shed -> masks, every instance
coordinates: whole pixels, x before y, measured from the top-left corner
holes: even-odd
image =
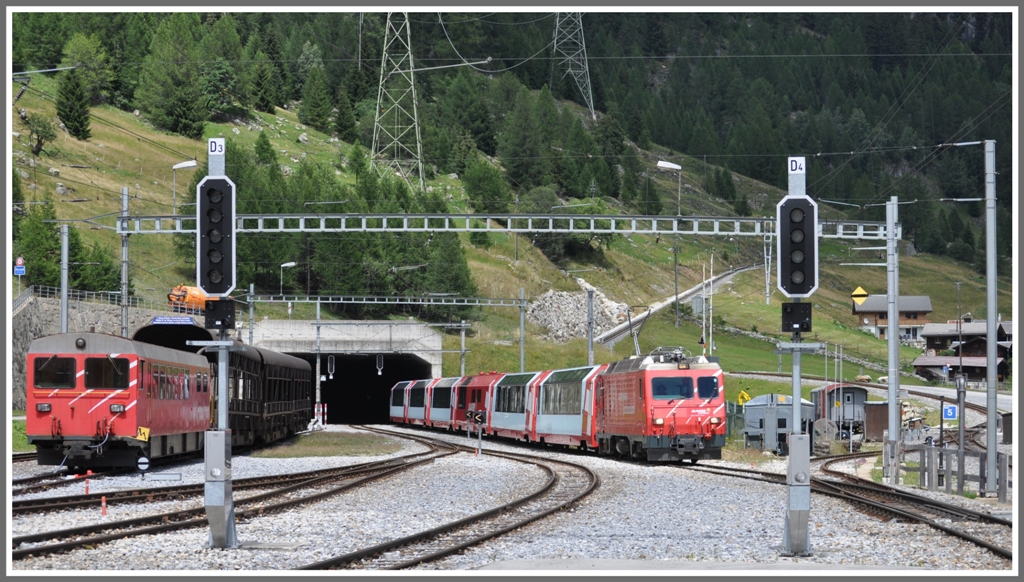
[[[881,442],[884,436],[884,432],[888,429],[888,401],[880,402],[866,402],[864,407],[865,413],[864,441],[872,441]]]
[[[744,422],[743,434],[745,448],[756,448],[767,451],[774,451],[781,455],[788,455],[787,436],[792,431],[793,403],[792,396],[781,394],[768,394],[755,397],[743,405]],[[801,418],[802,432],[813,435],[814,408],[811,402],[801,399]]]
[[[842,383],[835,383],[813,389],[811,393],[811,399],[815,408],[815,419],[826,418],[844,427],[854,427],[859,430],[864,424],[864,405],[868,399],[867,389],[860,386]]]

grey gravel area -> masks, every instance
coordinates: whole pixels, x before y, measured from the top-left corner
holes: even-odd
[[[836,500],[813,495],[809,522],[811,556],[782,557],[786,492],[784,487],[667,466],[631,464],[586,455],[553,454],[592,467],[602,478],[598,490],[573,508],[452,557],[419,567],[423,570],[465,570],[494,567],[523,560],[572,561],[634,560],[635,568],[721,569],[735,567],[777,569],[819,567],[830,570],[864,568],[1010,572],[1014,564],[926,526],[880,521]],[[538,487],[544,480],[543,472],[509,460],[460,454],[296,510],[237,522],[237,534],[243,549],[208,549],[209,529],[203,528],[121,540],[65,554],[9,562],[9,570],[91,570],[260,571],[289,569],[432,527],[487,509]],[[11,518],[12,535],[165,511],[180,505],[202,505],[202,499],[186,502],[111,506],[103,518],[99,508]],[[279,459],[260,459],[243,456],[233,459],[233,477],[241,478],[346,465],[384,457]],[[92,480],[91,492],[139,486],[139,476]],[[165,470],[182,473],[182,482],[202,482],[201,462]],[[998,544],[1014,548],[1011,532],[980,525],[987,538],[998,531]],[[976,500],[932,494],[985,512],[993,507]],[[40,467],[22,463],[13,465],[13,478],[41,472]],[[759,469],[784,473],[785,459],[768,459]],[[484,439],[486,450],[511,450],[499,441]],[[399,455],[423,448],[409,443]],[[739,466],[725,460],[702,464]],[[463,435],[451,435],[450,439],[473,443]],[[328,430],[353,430],[342,426],[328,426]],[[66,488],[50,495],[70,493]],[[236,503],[244,494],[236,491]]]

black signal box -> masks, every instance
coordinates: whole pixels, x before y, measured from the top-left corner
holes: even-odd
[[[808,332],[812,330],[812,303],[794,303],[782,303],[782,332]]]
[[[229,298],[217,300],[207,300],[205,304],[205,329],[211,329],[226,330],[233,329],[235,325],[235,301]]]

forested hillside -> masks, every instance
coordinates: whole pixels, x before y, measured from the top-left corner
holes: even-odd
[[[324,202],[323,212],[463,212],[457,180],[471,209],[490,212],[549,212],[675,214],[676,190],[656,185],[652,160],[701,163],[682,213],[770,215],[773,201],[749,199],[740,176],[785,189],[787,155],[808,156],[808,193],[851,219],[884,220],[882,202],[893,196],[919,202],[900,207],[903,236],[927,254],[946,255],[983,269],[984,237],[983,204],[941,204],[936,198],[984,196],[983,148],[941,146],[955,142],[996,139],[1001,270],[1012,256],[1012,22],[1010,13],[818,13],[588,13],[582,18],[597,120],[592,120],[577,87],[552,54],[553,13],[409,13],[412,46],[416,75],[428,192],[411,191],[401,180],[379,178],[369,167],[386,13],[14,13],[12,59],[14,73],[77,66],[54,74],[58,90],[47,94],[29,83],[28,94],[49,104],[14,119],[33,156],[45,158],[65,133],[82,142],[90,141],[90,111],[105,107],[134,113],[158,131],[200,141],[214,124],[248,125],[255,139],[229,137],[227,172],[239,187],[239,213],[298,213]],[[277,288],[284,261],[297,260],[306,268],[286,273],[289,285],[314,293],[373,294],[476,293],[458,236],[409,234],[385,236],[276,235],[239,240],[239,287]],[[551,261],[598,259],[611,238],[546,237],[531,240]],[[270,141],[285,135],[284,111],[299,124],[325,146],[324,152],[284,153]],[[24,254],[42,249],[35,239],[55,210],[42,204],[23,220],[14,245]],[[111,289],[108,270],[117,266],[81,251],[77,263],[101,263],[98,276],[79,278],[81,286]],[[178,187],[177,200],[191,203],[205,160]],[[182,262],[195,261],[190,237],[179,237],[174,246]],[[421,314],[429,319],[465,316],[447,309]],[[32,269],[37,282],[51,285],[54,274]],[[14,203],[25,197],[15,172]],[[445,67],[489,58],[487,65]],[[491,243],[485,235],[470,242],[485,247]]]

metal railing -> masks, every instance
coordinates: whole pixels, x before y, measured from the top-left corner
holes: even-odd
[[[87,291],[68,289],[68,301],[74,301],[96,303],[121,306],[121,296],[119,292],[97,291]],[[56,299],[60,299],[61,293],[60,288],[45,286],[33,285],[28,288],[12,302],[12,313],[15,313],[33,297]],[[147,299],[136,297],[128,297],[128,306],[132,308],[160,311],[171,311],[170,306],[165,302],[155,302]]]

